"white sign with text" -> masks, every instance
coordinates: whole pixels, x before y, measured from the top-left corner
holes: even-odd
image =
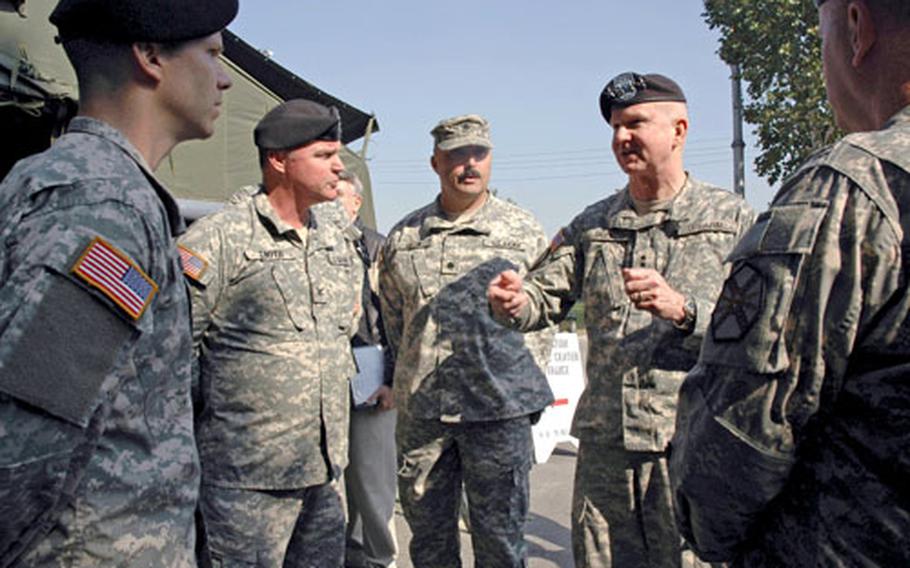
[[[532,427],[535,463],[545,463],[558,443],[569,441],[578,447],[578,440],[569,434],[574,413],[585,384],[579,337],[576,333],[559,332],[555,336],[546,374],[555,400],[543,413],[538,423]]]

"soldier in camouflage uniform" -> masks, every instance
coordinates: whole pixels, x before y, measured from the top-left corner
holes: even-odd
[[[523,530],[528,510],[528,476],[530,465],[532,419],[553,400],[541,366],[552,338],[550,332],[526,338],[497,324],[490,316],[483,294],[490,279],[507,267],[523,272],[546,248],[546,237],[531,214],[490,194],[488,186],[492,156],[488,122],[475,114],[441,121],[432,131],[435,143],[431,164],[440,178],[441,193],[433,203],[406,216],[391,232],[381,254],[380,295],[389,344],[396,356],[394,387],[399,410],[397,437],[399,452],[399,497],[412,534],[409,553],[416,568],[461,567],[459,555],[458,512],[463,485],[468,498],[476,566],[512,567],[525,565]]]
[[[344,169],[339,156],[340,122],[336,111],[309,101],[291,100],[268,112],[255,129],[255,140],[260,152],[264,183],[256,193],[242,193],[221,211],[199,220],[179,241],[192,300],[193,338],[199,365],[197,436],[203,472],[201,506],[209,554],[215,566],[308,566],[324,568],[342,565],[344,549],[344,516],[337,481],[347,461],[348,381],[355,371],[349,342],[356,326],[362,271],[344,231],[348,224],[338,207],[315,212],[310,206],[335,198],[339,173]]]
[[[907,363],[910,358],[910,294],[907,273],[910,227],[910,5],[904,0],[818,0],[826,87],[838,124],[851,135],[812,156],[782,187],[773,202],[731,254],[732,269],[712,317],[699,363],[682,384],[670,469],[680,529],[702,556],[744,567],[862,566],[867,568],[910,566],[910,386]]]
[[[687,370],[695,364],[700,343],[725,273],[724,258],[754,218],[746,202],[728,192],[693,179],[683,168],[682,154],[688,127],[684,95],[674,81],[662,76],[627,73],[615,77],[601,93],[601,112],[614,129],[613,148],[617,160],[630,179],[625,189],[587,208],[556,236],[548,252],[523,283],[516,274],[504,273],[489,287],[491,305],[504,323],[527,330],[562,320],[576,300],[584,301],[589,348],[586,385],[573,420],[572,434],[580,439],[572,507],[572,536],[577,567],[666,567],[697,563],[690,551],[683,555],[671,508],[665,449],[673,432],[677,391]]]
[[[218,60],[222,30],[237,12],[237,1],[136,0],[62,1],[51,15],[79,79],[81,109],[66,133],[46,152],[19,162],[0,186],[0,495],[0,566],[109,566],[194,567],[194,512],[198,494],[199,472],[190,401],[190,345],[188,305],[173,237],[184,229],[176,203],[151,172],[178,141],[211,135],[222,93],[231,82]],[[166,12],[192,16],[178,22],[160,15]],[[174,100],[175,91],[193,100]]]

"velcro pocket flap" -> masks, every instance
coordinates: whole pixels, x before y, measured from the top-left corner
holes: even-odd
[[[53,273],[47,277],[50,281],[39,301],[34,305],[23,305],[3,335],[2,341],[7,344],[0,374],[0,390],[15,398],[79,426],[86,427],[92,414],[99,403],[102,385],[126,345],[138,336],[138,329],[67,276]]]
[[[758,255],[779,254],[809,254],[814,245],[818,230],[827,210],[828,204],[823,201],[813,201],[779,205],[759,215],[755,223],[728,256],[728,261],[735,261]]]

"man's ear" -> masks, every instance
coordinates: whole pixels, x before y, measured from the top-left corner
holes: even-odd
[[[434,171],[438,174],[437,163],[436,157],[434,152],[434,155],[431,156],[430,161],[431,166]]]
[[[271,168],[280,174],[284,174],[286,170],[287,154],[286,152],[268,150],[266,159]]]
[[[162,61],[162,54],[160,44],[149,42],[138,42],[132,44],[131,48],[134,62],[141,75],[145,78],[160,82],[163,76]]]
[[[877,32],[871,11],[864,0],[852,0],[847,6],[847,24],[852,52],[851,65],[857,69],[863,62],[876,42],[877,38]]]
[[[674,120],[674,140],[675,146],[682,146],[686,140],[688,128],[688,119],[684,117],[679,117]]]

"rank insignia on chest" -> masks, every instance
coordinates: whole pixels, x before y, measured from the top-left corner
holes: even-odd
[[[182,269],[185,275],[189,278],[195,281],[199,281],[202,276],[208,268],[208,262],[199,255],[190,249],[182,245],[177,246],[180,258]]]
[[[125,254],[100,237],[95,237],[71,269],[73,274],[103,294],[117,305],[133,320],[138,320],[151,302],[158,289],[157,284],[137,265]]]
[[[714,340],[719,342],[740,340],[746,334],[758,318],[763,308],[764,300],[764,278],[760,272],[748,264],[744,264],[735,268],[725,283],[711,319],[711,329]]]

